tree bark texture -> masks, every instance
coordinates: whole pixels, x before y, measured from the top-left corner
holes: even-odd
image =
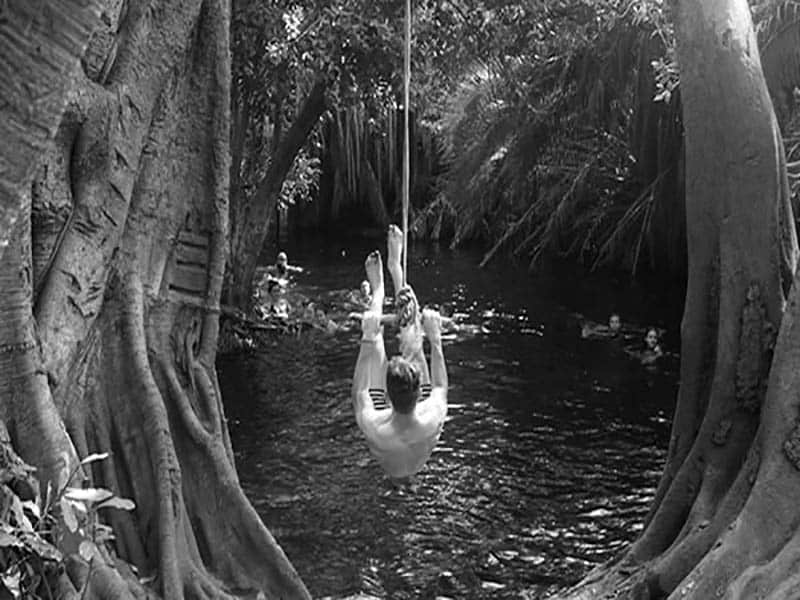
[[[264,245],[272,216],[275,210],[284,181],[298,153],[303,146],[325,110],[325,99],[326,85],[324,80],[318,80],[306,97],[296,117],[285,135],[278,143],[265,175],[251,196],[235,189],[232,196],[235,200],[231,207],[231,250],[230,263],[226,285],[226,302],[238,306],[244,306],[249,300],[259,256]],[[237,107],[236,113],[245,113],[246,109]],[[241,157],[242,153],[240,148],[236,154]],[[242,145],[245,140],[238,140]]]
[[[782,140],[762,72],[748,4],[745,0],[680,0],[674,7],[681,78],[686,154],[686,206],[689,262],[687,295],[681,331],[681,380],[667,461],[643,534],[616,563],[594,572],[565,597],[596,599],[612,592],[623,598],[788,598],[775,578],[752,596],[754,571],[763,573],[785,546],[796,531],[800,516],[795,500],[800,484],[800,460],[788,460],[784,444],[793,444],[800,380],[794,371],[800,344],[797,329],[796,287],[784,316],[785,300],[792,285],[797,257],[797,240],[793,225]],[[782,576],[790,576],[784,561]]]
[[[0,137],[5,147],[0,154],[0,259],[8,245],[22,206],[20,198],[26,194],[37,160],[52,137],[62,115],[66,99],[65,93],[99,16],[100,0],[55,0],[48,2],[34,2],[27,0],[11,0],[0,5],[0,80],[3,84],[0,88]]]
[[[40,479],[61,487],[81,456],[97,452],[113,453],[80,475],[136,503],[135,512],[109,511],[118,557],[137,566],[140,577],[151,577],[157,593],[171,600],[263,595],[268,598],[310,598],[303,583],[244,495],[239,484],[214,365],[228,226],[230,99],[229,1],[225,0],[106,0],[80,69],[73,69],[67,93],[48,102],[66,108],[48,146],[37,139],[44,134],[31,124],[21,133],[30,147],[39,149],[37,175],[17,185],[10,207],[22,216],[12,228],[5,210],[0,231],[12,241],[0,266],[0,370],[0,409],[22,458],[37,467]],[[92,570],[88,598],[136,597],[141,587],[125,585],[112,568]],[[72,35],[73,14],[67,22],[54,24],[54,31]],[[20,67],[12,84],[23,88],[29,74]],[[37,43],[36,38],[20,32],[19,44]],[[11,82],[2,78],[2,99]],[[62,38],[58,34],[45,43],[52,45]]]

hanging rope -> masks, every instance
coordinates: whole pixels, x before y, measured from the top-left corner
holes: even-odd
[[[402,203],[403,212],[402,216],[403,248],[402,258],[403,268],[403,286],[407,283],[408,230],[409,204],[409,188],[410,172],[409,111],[410,95],[409,91],[410,81],[411,28],[411,0],[406,0],[405,37],[404,80],[404,134],[403,157],[402,188]]]

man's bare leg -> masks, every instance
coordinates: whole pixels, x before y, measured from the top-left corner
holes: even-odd
[[[402,230],[394,224],[389,226],[387,237],[387,268],[392,279],[395,297],[396,299],[398,292],[403,288],[404,280],[402,266],[402,253],[403,237]]]
[[[415,295],[403,272],[402,266],[403,234],[400,228],[393,224],[389,226],[387,237],[387,268],[392,279],[395,292],[396,307],[399,312],[401,291],[405,294],[410,293],[415,304],[413,322],[409,324],[403,322],[398,313],[398,325],[401,329],[400,338],[400,350],[402,354],[419,368],[422,384],[430,384],[429,370],[422,347],[422,330],[420,321],[421,313]]]
[[[369,310],[375,311],[381,316],[385,293],[383,270],[383,266],[379,250],[375,250],[368,255],[365,264],[366,275],[373,292]]]
[[[365,269],[368,280],[373,290],[373,294],[369,309],[380,317],[382,312],[385,293],[383,271],[383,265],[379,251],[376,250],[369,254],[365,262]],[[378,349],[382,356],[382,360],[374,362],[370,372],[370,388],[376,388],[385,389],[385,380],[386,362],[384,342],[382,332],[377,342]]]

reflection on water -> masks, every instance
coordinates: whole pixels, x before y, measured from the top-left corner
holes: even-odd
[[[219,367],[238,467],[244,488],[315,597],[337,598],[360,592],[390,599],[479,598],[538,598],[577,579],[595,565],[612,557],[640,528],[663,464],[677,379],[673,372],[649,372],[603,342],[581,340],[573,310],[590,311],[593,304],[581,282],[570,284],[563,277],[534,279],[510,269],[476,272],[474,255],[444,253],[411,261],[411,278],[422,301],[445,303],[475,326],[471,335],[458,336],[444,347],[451,381],[449,417],[440,443],[412,490],[394,490],[370,456],[354,420],[348,392],[358,344],[356,332],[330,336],[317,332],[276,340],[269,352],[221,358]],[[331,290],[357,286],[362,277],[361,260],[311,248],[290,254],[310,271],[298,283],[307,297],[322,298]]]

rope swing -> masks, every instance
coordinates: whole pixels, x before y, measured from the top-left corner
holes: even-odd
[[[410,77],[411,33],[411,0],[406,0],[405,35],[404,80],[404,136],[402,182],[402,207],[403,211],[402,218],[403,244],[402,259],[403,285],[407,284],[408,231],[409,203],[410,159],[410,148],[409,111],[410,95],[409,91]]]

